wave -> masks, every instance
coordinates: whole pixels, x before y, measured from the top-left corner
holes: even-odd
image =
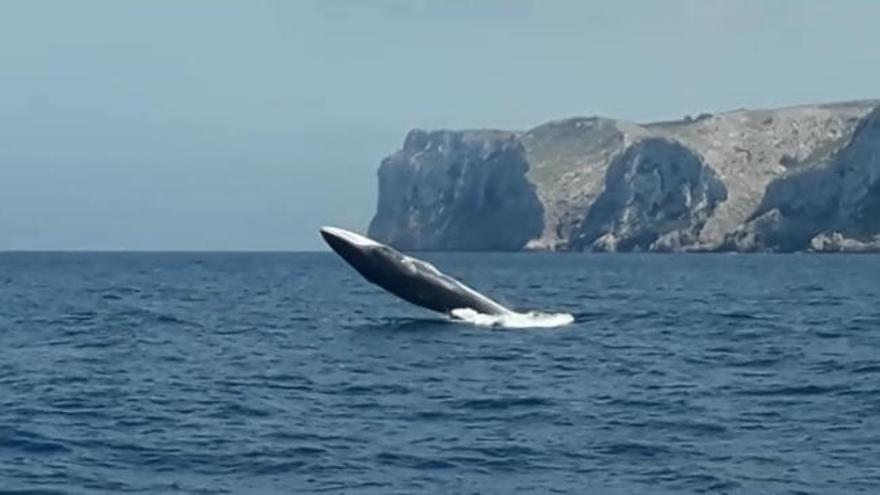
[[[469,308],[459,308],[451,311],[452,320],[473,324],[477,326],[520,329],[527,328],[551,328],[563,326],[570,324],[574,321],[573,315],[566,313],[548,313],[533,311],[522,313],[513,312],[501,315],[495,315],[483,314]]]

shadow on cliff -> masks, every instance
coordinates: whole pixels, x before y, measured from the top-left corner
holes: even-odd
[[[573,240],[572,249],[580,250],[620,252],[631,251],[673,251],[696,243],[703,226],[719,204],[728,198],[725,185],[699,155],[680,143],[662,138],[647,138],[629,147],[612,161],[606,173],[604,189],[589,209]]]
[[[805,163],[770,183],[758,208],[738,231],[730,235],[723,248],[743,251],[758,249],[782,252],[790,252],[806,250],[827,251],[856,250],[880,248],[880,126],[880,107],[862,118],[849,142],[828,157],[815,163]]]
[[[544,212],[534,186],[526,176],[529,166],[524,149],[514,133],[495,131],[439,131],[429,132],[416,130],[409,133],[401,150],[383,160],[379,170],[379,196],[376,214],[369,227],[369,236],[402,250],[475,251],[516,251],[522,249],[529,240],[539,236],[543,230]]]

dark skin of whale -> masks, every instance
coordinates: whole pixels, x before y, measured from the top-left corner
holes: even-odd
[[[321,228],[321,234],[327,244],[342,258],[367,280],[400,298],[413,304],[434,311],[449,315],[453,309],[469,308],[483,314],[496,315],[510,314],[510,310],[452,278],[444,274],[428,263],[402,254],[390,247],[354,233],[334,228]]]

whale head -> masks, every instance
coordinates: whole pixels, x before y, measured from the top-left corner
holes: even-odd
[[[327,245],[366,278],[374,282],[378,276],[387,271],[389,266],[399,265],[399,260],[402,256],[391,248],[357,233],[335,227],[325,226],[319,230]]]

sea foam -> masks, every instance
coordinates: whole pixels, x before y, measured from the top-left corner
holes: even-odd
[[[574,321],[573,315],[566,313],[548,313],[533,311],[523,313],[513,312],[501,315],[495,315],[483,314],[469,308],[459,308],[451,311],[452,320],[468,323],[479,326],[502,328],[551,328],[563,326],[570,324]]]

